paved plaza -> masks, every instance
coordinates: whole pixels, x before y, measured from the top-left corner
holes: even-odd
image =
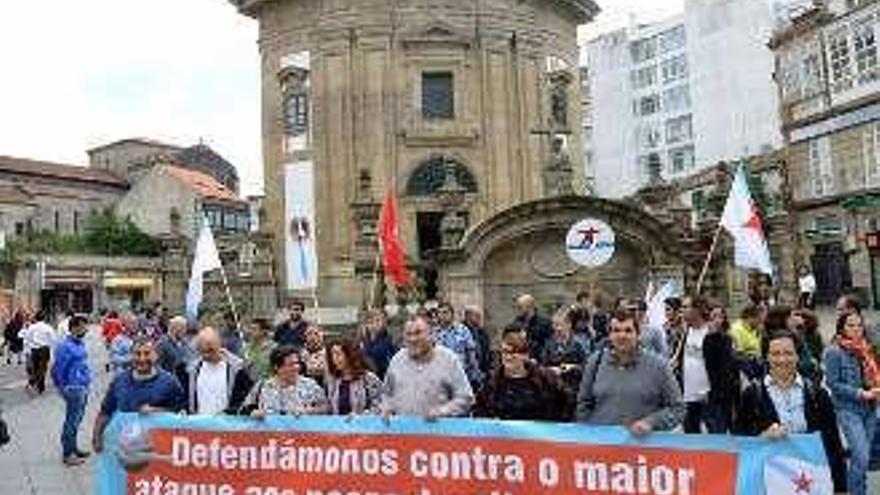
[[[0,450],[0,495],[88,495],[93,493],[93,481],[95,466],[93,458],[83,465],[75,467],[66,467],[61,464],[60,454],[59,433],[64,410],[63,403],[50,385],[44,395],[33,395],[25,390],[26,379],[23,366],[6,366],[4,358],[0,368],[0,396],[4,417],[9,424],[12,434],[12,442]],[[88,411],[80,432],[80,445],[90,449],[91,426],[109,378],[104,369],[106,353],[95,329],[91,330],[87,338],[89,353],[93,363],[97,382],[90,395]],[[872,472],[870,493],[880,493],[880,472]],[[823,328],[832,328],[831,316],[826,314],[823,318]]]

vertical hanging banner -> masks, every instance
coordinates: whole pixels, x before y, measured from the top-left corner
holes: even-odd
[[[309,161],[300,161],[286,164],[284,168],[285,184],[285,252],[287,290],[313,289],[317,287],[318,271],[318,263],[316,254],[314,184],[313,162]]]
[[[832,493],[830,475],[819,435],[795,435],[776,441],[755,437],[658,433],[636,439],[624,428],[514,421],[509,422],[466,419],[443,419],[430,423],[420,418],[398,417],[387,424],[379,417],[307,417],[271,416],[263,420],[237,417],[182,416],[167,414],[117,414],[105,434],[106,451],[98,458],[97,495],[133,494],[138,495],[194,494],[233,495],[610,495],[795,495]]]

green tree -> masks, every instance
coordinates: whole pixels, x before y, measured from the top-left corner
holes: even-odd
[[[161,247],[160,243],[139,229],[129,217],[122,218],[110,207],[92,215],[87,221],[84,238],[86,250],[90,253],[111,256],[156,256],[160,253]]]

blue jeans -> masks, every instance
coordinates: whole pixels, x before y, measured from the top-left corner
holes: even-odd
[[[66,387],[60,391],[65,403],[65,419],[62,427],[61,438],[62,453],[65,458],[75,454],[77,450],[77,434],[84,415],[88,398],[88,389],[85,387]]]
[[[874,411],[867,412],[838,409],[837,414],[839,424],[846,439],[850,453],[847,475],[847,485],[850,495],[866,495],[866,480],[871,444],[877,425]]]
[[[871,450],[871,459],[875,461],[880,461],[880,433],[877,432],[880,431],[880,409],[878,409],[875,422],[876,425],[873,443]]]

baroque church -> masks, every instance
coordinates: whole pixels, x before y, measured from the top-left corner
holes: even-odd
[[[641,291],[650,270],[681,272],[683,263],[673,235],[660,221],[631,205],[586,196],[582,145],[577,26],[591,22],[600,9],[590,0],[231,0],[241,13],[259,20],[259,52],[262,59],[262,111],[266,228],[274,235],[276,266],[282,297],[316,298],[322,307],[354,307],[440,298],[497,309],[494,318],[507,319],[512,296],[527,289],[545,300],[569,300],[578,289],[598,284],[611,294]],[[383,196],[390,187],[399,201],[400,232],[417,281],[415,290],[397,291],[381,283],[376,225]],[[564,240],[567,229],[583,217],[601,218],[618,232],[618,249],[612,262],[596,270],[579,267],[566,258]],[[291,243],[302,240],[303,228],[290,229],[292,218],[299,218],[297,208],[312,208],[317,259],[317,290],[297,289]],[[311,182],[310,192],[296,189]]]

